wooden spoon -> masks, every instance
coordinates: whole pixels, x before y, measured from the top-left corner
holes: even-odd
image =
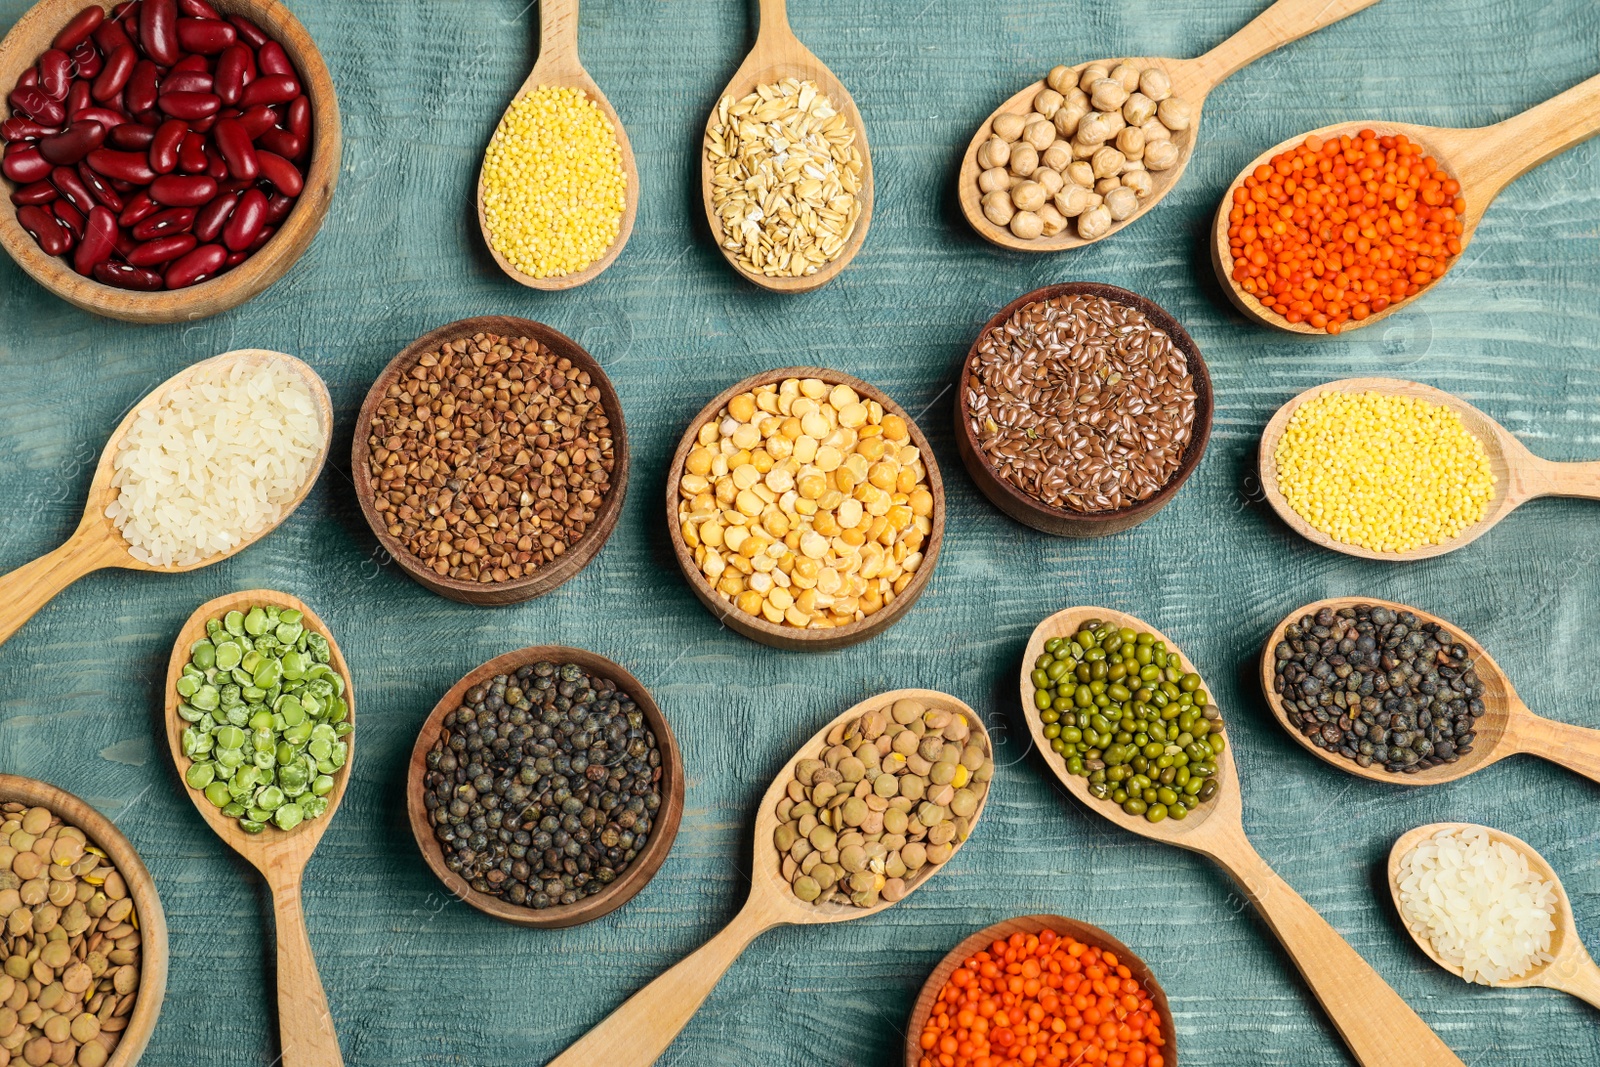
[[[1459,549],[1484,534],[1524,502],[1543,497],[1571,497],[1600,500],[1600,462],[1552,462],[1533,455],[1512,433],[1480,410],[1447,392],[1411,381],[1383,378],[1355,378],[1335,381],[1306,390],[1282,406],[1264,428],[1258,455],[1258,464],[1264,495],[1276,512],[1292,530],[1320,546],[1352,556],[1382,561],[1409,561],[1435,557]],[[1340,542],[1308,524],[1289,504],[1279,488],[1275,452],[1295,411],[1305,402],[1331,392],[1352,393],[1374,392],[1392,396],[1417,398],[1450,408],[1459,415],[1465,428],[1483,445],[1496,481],[1483,517],[1459,535],[1444,542],[1401,552],[1380,552]]]
[[[772,291],[792,293],[817,289],[836,277],[851,261],[862,246],[872,217],[874,188],[871,158],[863,119],[847,89],[826,65],[806,48],[794,34],[788,22],[785,0],[759,0],[759,29],[754,46],[717,100],[738,101],[756,90],[758,86],[793,78],[814,83],[830,100],[854,130],[863,165],[861,190],[856,194],[862,209],[853,231],[836,257],[804,277],[772,277],[744,268],[733,251],[725,247],[720,217],[715,209],[712,194],[713,171],[709,156],[701,149],[702,196],[709,226],[717,246],[733,269],[754,284]],[[718,107],[712,107],[705,129],[708,137],[718,117]]]
[[[780,771],[758,808],[750,895],[743,909],[718,936],[637,993],[547,1067],[645,1067],[656,1062],[687,1023],[734,961],[762,933],[777,926],[831,924],[877,915],[893,905],[885,901],[867,909],[846,905],[811,905],[798,900],[781,874],[773,839],[778,824],[775,810],[800,759],[817,757],[830,731],[874,709],[883,708],[905,698],[963,715],[992,757],[992,744],[979,715],[955,697],[931,690],[907,689],[880,694],[858,704],[816,733]],[[908,893],[917,890],[940,868],[927,868],[908,884]],[[986,793],[972,819],[974,830],[988,797]]]
[[[1600,133],[1600,76],[1596,76],[1525,112],[1491,126],[1467,129],[1442,128],[1381,121],[1345,121],[1295,136],[1262,153],[1241,171],[1222,199],[1212,229],[1212,263],[1230,301],[1249,319],[1282,330],[1315,337],[1334,336],[1308,323],[1291,323],[1241,288],[1232,276],[1233,263],[1228,230],[1235,189],[1257,168],[1281,152],[1299,146],[1311,135],[1327,138],[1371,128],[1380,136],[1402,134],[1421,145],[1459,182],[1466,205],[1461,242],[1464,249],[1474,235],[1486,209],[1506,186],[1536,166]],[[1341,333],[1370,325],[1407,306],[1432,289],[1437,280],[1415,295],[1398,300],[1363,320],[1350,319],[1342,324]]]
[[[1268,705],[1282,726],[1306,749],[1341,770],[1372,781],[1398,785],[1433,785],[1453,781],[1519,752],[1542,757],[1600,783],[1600,731],[1545,719],[1531,712],[1516,693],[1506,673],[1471,635],[1441,618],[1407,605],[1366,597],[1338,597],[1310,603],[1286,616],[1267,638],[1260,661],[1260,678]],[[1457,760],[1412,773],[1393,774],[1377,766],[1366,768],[1340,755],[1314,746],[1290,720],[1275,687],[1276,669],[1275,648],[1284,640],[1286,628],[1308,614],[1314,616],[1325,608],[1335,612],[1362,604],[1415,614],[1419,619],[1436,624],[1467,646],[1483,686],[1485,711],[1476,724],[1473,751]]]
[[[1495,988],[1545,987],[1569,993],[1600,1009],[1600,970],[1579,937],[1570,901],[1556,872],[1533,847],[1516,837],[1491,828],[1462,823],[1437,823],[1416,828],[1399,838],[1391,850],[1388,867],[1388,879],[1395,906],[1408,931],[1421,949],[1432,961],[1455,976],[1464,978],[1461,967],[1438,957],[1430,941],[1406,920],[1398,882],[1401,861],[1416,846],[1438,833],[1475,829],[1485,830],[1492,841],[1508,845],[1524,856],[1533,872],[1544,878],[1554,887],[1557,903],[1555,927],[1551,940],[1551,961],[1536,966],[1522,978],[1486,983]]]
[[[1369,7],[1378,0],[1279,0],[1223,43],[1198,58],[1185,60],[1145,57],[1088,61],[1071,68],[1078,77],[1090,65],[1126,63],[1142,69],[1159,66],[1171,77],[1173,95],[1184,99],[1191,105],[1191,126],[1173,139],[1180,149],[1178,161],[1166,171],[1151,172],[1154,182],[1150,195],[1142,198],[1136,211],[1099,237],[1088,240],[1078,236],[1073,220],[1057,235],[1026,240],[991,222],[983,212],[978,181],[982,168],[977,163],[978,150],[993,134],[993,120],[1003,114],[1027,115],[1033,112],[1034,99],[1047,84],[1043,79],[1030,84],[998,107],[978,128],[965,153],[957,179],[958,202],[968,222],[979,235],[994,244],[1017,251],[1043,253],[1083,247],[1120,232],[1155,206],[1177,183],[1190,161],[1199,127],[1203,105],[1209,93],[1238,70],[1274,50]]]
[[[328,450],[333,420],[328,388],[312,368],[292,356],[264,350],[238,350],[202,361],[173,376],[136,404],[111,433],[92,480],[83,517],[76,531],[61,547],[0,578],[0,643],[4,642],[59,592],[88,573],[110,567],[175,574],[212,565],[253,545],[281,524],[306,497],[320,472]],[[323,437],[322,446],[306,480],[293,499],[282,508],[278,520],[228,551],[191,564],[158,566],[139,561],[131,555],[128,543],[104,512],[119,493],[112,483],[114,460],[137,414],[161,403],[172,390],[186,385],[200,369],[226,361],[239,361],[252,366],[278,360],[303,379],[317,406]]]
[[[1127,815],[1118,805],[1091,797],[1086,779],[1068,773],[1062,760],[1052,752],[1034,705],[1031,669],[1050,638],[1072,636],[1085,621],[1100,620],[1149,632],[1181,656],[1185,671],[1199,672],[1173,641],[1136,617],[1105,608],[1072,607],[1048,617],[1034,630],[1020,669],[1020,693],[1029,730],[1046,764],[1067,790],[1094,813],[1138,835],[1194,851],[1211,858],[1231,875],[1277,936],[1361,1067],[1462,1067],[1460,1060],[1362,957],[1257,854],[1242,827],[1242,800],[1231,744],[1217,758],[1219,789],[1216,796],[1182,821],[1149,822],[1142,816]]]
[[[556,292],[574,288],[594,279],[614,262],[629,239],[639,204],[639,180],[635,158],[622,120],[582,64],[578,52],[578,0],[540,0],[541,50],[535,66],[512,100],[512,104],[540,87],[581,89],[610,122],[614,130],[626,179],[625,206],[616,239],[602,256],[583,270],[557,277],[536,278],[519,270],[503,257],[491,241],[484,212],[482,167],[476,189],[476,208],[483,239],[495,261],[510,278],[529,288]]]
[[[274,900],[277,955],[278,1011],[282,1067],[339,1067],[343,1062],[326,997],[314,959],[302,909],[301,888],[305,867],[337,810],[347,787],[356,749],[354,730],[343,737],[349,747],[345,764],[334,776],[334,788],[326,797],[328,808],[319,818],[304,821],[287,832],[270,825],[256,835],[243,832],[237,821],[226,817],[200,791],[182,786],[200,814],[222,840],[257,868],[267,882]],[[306,628],[326,636],[331,652],[330,664],[344,681],[350,723],[355,724],[355,698],[351,674],[339,646],[326,624],[302,600],[274,590],[252,590],[222,596],[200,606],[188,619],[173,645],[166,682],[164,719],[171,753],[180,780],[191,762],[182,752],[181,735],[186,724],[176,713],[181,700],[175,689],[193,644],[206,636],[205,623],[232,610],[247,611],[255,605],[301,610]]]

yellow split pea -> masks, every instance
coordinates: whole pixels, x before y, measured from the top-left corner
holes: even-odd
[[[617,239],[626,203],[627,178],[614,125],[582,89],[541,86],[515,101],[502,118],[485,153],[482,175],[482,208],[491,246],[509,263],[524,274],[543,279],[577,273],[601,258]]]
[[[923,562],[923,545],[931,533],[934,502],[920,450],[912,444],[907,421],[847,387],[809,378],[765,385],[734,397],[716,417],[702,426],[679,479],[679,529],[700,570],[720,595],[746,614],[777,624],[806,628],[835,628],[875,615],[904,591]]]
[[[1484,516],[1495,481],[1483,443],[1465,428],[1456,411],[1418,398],[1369,393],[1329,392],[1297,407],[1274,453],[1279,488],[1292,509],[1308,523],[1335,540],[1377,552],[1403,552],[1455,538]]]

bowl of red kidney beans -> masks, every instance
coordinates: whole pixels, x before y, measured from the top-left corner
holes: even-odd
[[[337,102],[325,64],[302,25],[276,0],[139,0],[85,6],[85,0],[41,0],[0,43],[0,163],[9,210],[0,211],[0,242],[24,270],[51,291],[86,310],[132,321],[167,322],[203,317],[247,301],[282,276],[310,243],[325,216],[337,180],[341,150]]]

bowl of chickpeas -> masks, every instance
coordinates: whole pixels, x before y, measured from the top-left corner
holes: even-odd
[[[764,372],[735,384],[711,401],[692,421],[672,460],[666,491],[668,522],[678,561],[694,594],[723,624],[754,641],[778,648],[821,651],[859,643],[887,629],[913,605],[931,578],[942,541],[945,508],[943,481],[928,441],[909,415],[876,387],[842,372],[816,367],[788,367]]]

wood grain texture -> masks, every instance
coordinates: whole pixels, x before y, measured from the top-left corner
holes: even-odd
[[[1262,426],[1304,388],[1351,375],[1422,379],[1466,399],[1550,460],[1595,459],[1600,445],[1600,143],[1579,146],[1507,187],[1463,261],[1410,313],[1317,346],[1253,327],[1230,307],[1207,264],[1210,219],[1229,181],[1264,146],[1320,125],[1378,114],[1436,126],[1470,126],[1516,114],[1595,73],[1600,15],[1588,1],[1441,0],[1428,8],[1390,0],[1261,59],[1211,94],[1201,151],[1159,210],[1115,239],[1056,258],[1004,253],[975,237],[951,195],[960,150],[992,106],[1053,65],[1133,52],[1193,56],[1259,15],[1265,0],[1090,7],[1067,1],[795,0],[792,27],[849,84],[871,133],[878,202],[870,240],[838,280],[807,296],[770,296],[735,277],[709,238],[698,193],[699,142],[708,110],[747,52],[752,4],[584,0],[583,59],[625,120],[643,173],[640,215],[626,254],[593,283],[561,296],[511,284],[484,251],[470,203],[484,143],[536,56],[537,16],[520,0],[289,0],[328,60],[343,101],[346,171],[321,239],[262,299],[196,324],[131,329],[73,310],[0,258],[0,570],[35,559],[72,535],[106,431],[146,391],[199,358],[254,345],[301,355],[329,383],[340,445],[305,503],[271,537],[228,561],[184,576],[107,571],[67,589],[0,650],[0,768],[57,781],[116,821],[156,877],[171,928],[171,990],[144,1062],[191,1067],[267,1067],[277,1051],[264,886],[206,827],[171,774],[156,716],[171,640],[195,604],[232,590],[271,586],[310,600],[337,634],[361,694],[360,753],[345,799],[301,882],[307,923],[348,1063],[362,1067],[523,1067],[546,1062],[730,922],[749,892],[750,816],[782,760],[844,706],[899,685],[954,694],[985,717],[1001,764],[984,824],[946,872],[886,914],[829,930],[770,930],[736,961],[664,1059],[666,1067],[880,1067],[901,1061],[909,1009],[938,959],[976,928],[1021,914],[1065,913],[1107,929],[1149,962],[1169,994],[1185,1067],[1349,1067],[1350,1059],[1294,969],[1228,879],[1202,858],[1133,837],[1071,801],[1034,758],[1017,702],[1016,669],[1035,623],[1067,601],[1105,603],[1155,623],[1200,663],[1233,731],[1251,841],[1470,1064],[1588,1067],[1600,1061],[1594,1011],[1566,996],[1467,987],[1418,955],[1388,906],[1382,866],[1396,836],[1444,819],[1490,822],[1531,842],[1562,872],[1585,939],[1600,945],[1600,837],[1593,783],[1536,759],[1519,759],[1442,789],[1406,790],[1358,781],[1307,756],[1273,721],[1255,679],[1261,642],[1287,611],[1324,596],[1369,594],[1431,607],[1487,644],[1533,709],[1597,728],[1591,641],[1600,615],[1594,503],[1541,500],[1463,551],[1401,569],[1324,551],[1289,531],[1262,498],[1254,464]],[[555,595],[491,613],[435,597],[389,564],[355,504],[346,449],[366,390],[396,352],[439,323],[492,312],[543,320],[600,360],[626,407],[636,483],[605,552]],[[727,384],[777,365],[828,364],[879,385],[918,418],[946,475],[949,538],[919,606],[874,641],[818,656],[757,647],[700,607],[676,566],[659,496],[682,429]],[[567,931],[516,931],[448,897],[416,852],[404,810],[404,770],[419,727],[441,695],[478,663],[536,642],[585,647],[629,666],[670,717],[689,771],[681,833],[663,870],[625,909]],[[1042,284],[1075,278],[1105,281],[1157,299],[1204,351],[1217,393],[1216,422],[1205,461],[1161,516],[1112,540],[1067,542],[1020,527],[987,502],[961,468],[953,433],[953,378],[976,332],[997,308]],[[22,15],[26,0],[0,0],[0,29]]]

